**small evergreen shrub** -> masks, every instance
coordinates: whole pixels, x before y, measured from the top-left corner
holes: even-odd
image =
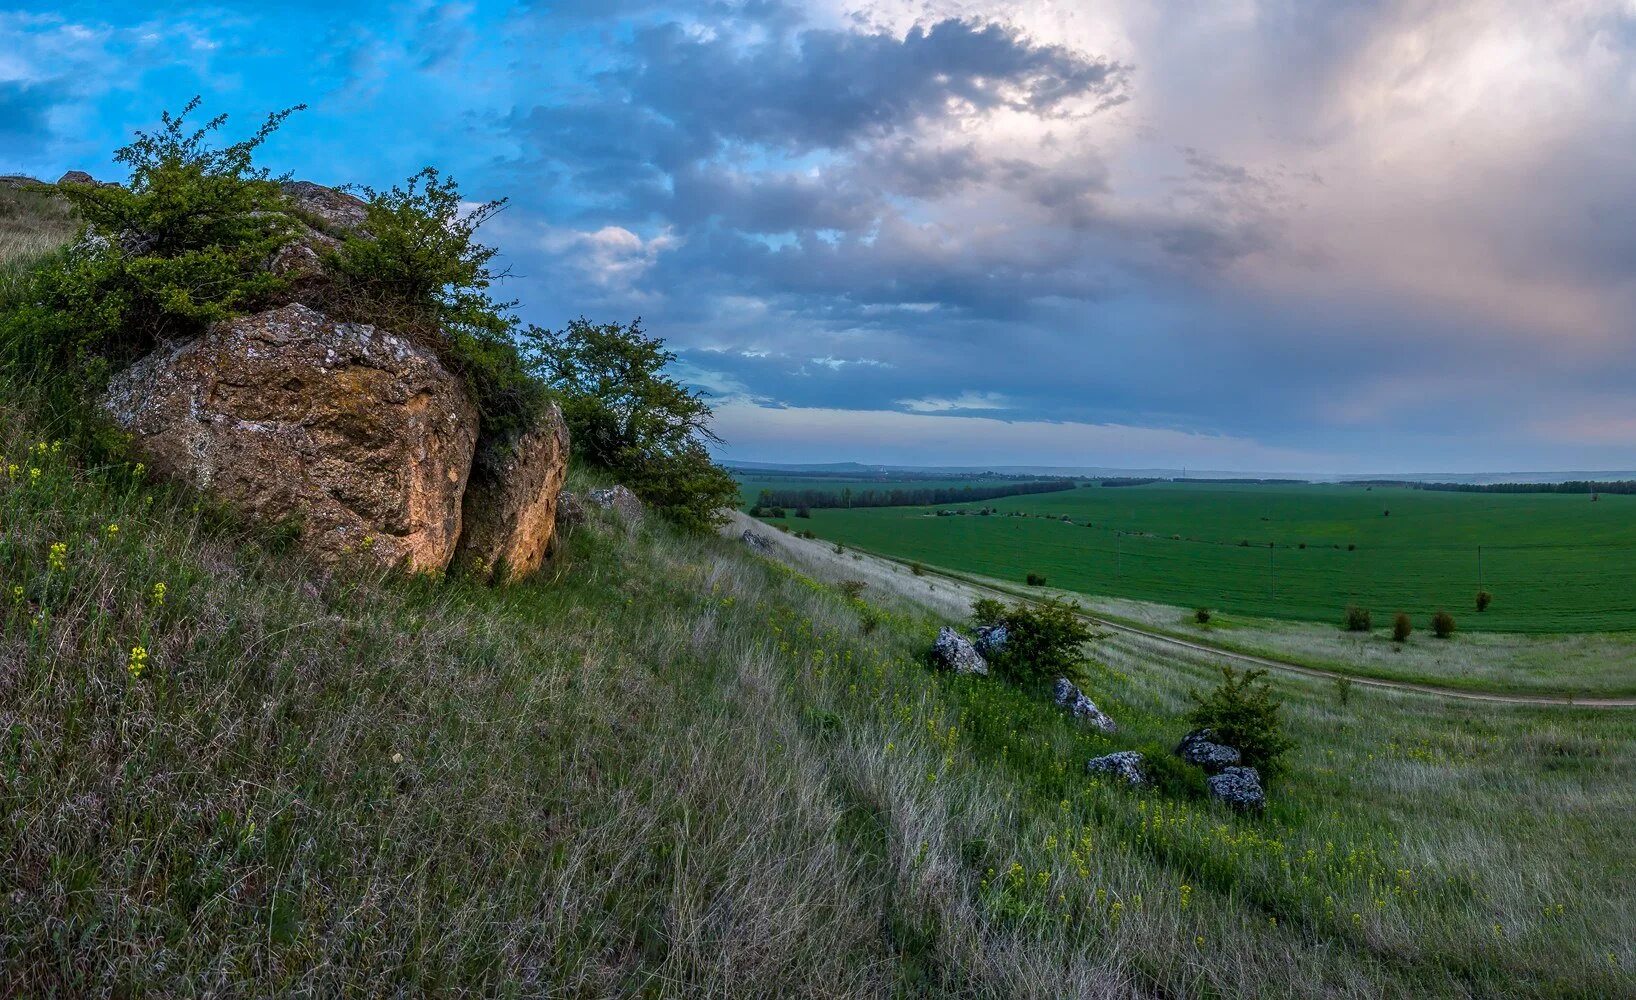
[[[1001,602],[990,598],[979,598],[972,604],[972,621],[977,628],[990,627],[1001,624],[1004,620],[1007,610]]]
[[[1011,607],[996,623],[1007,629],[1005,644],[990,657],[990,662],[1000,673],[1013,679],[1026,681],[1047,680],[1059,676],[1074,676],[1083,662],[1081,647],[1093,637],[1075,606],[1054,599],[1036,605],[1018,604]],[[992,614],[992,605],[982,607],[984,615]]]
[[[918,562],[914,562],[910,564],[910,570],[913,575],[919,577],[925,575],[926,571],[924,566]]]
[[[1372,618],[1370,610],[1352,604],[1347,608],[1345,614],[1345,626],[1347,631],[1356,632],[1369,632],[1372,628]]]
[[[1188,715],[1188,722],[1195,728],[1209,728],[1215,731],[1218,741],[1239,750],[1246,765],[1254,767],[1265,776],[1275,775],[1283,769],[1282,757],[1296,745],[1285,733],[1281,712],[1282,703],[1274,698],[1264,670],[1252,669],[1240,672],[1223,665],[1221,684],[1207,696],[1189,693],[1196,706]]]
[[[1031,572],[1026,575],[1026,583],[1030,586],[1044,586],[1048,580],[1044,575]]]
[[[1433,615],[1432,623],[1434,635],[1439,639],[1450,639],[1456,630],[1455,618],[1448,611],[1440,610]]]
[[[1208,624],[1212,618],[1212,612],[1207,608],[1202,607],[1195,610],[1194,615],[1195,621],[1200,625]]]
[[[1396,642],[1402,643],[1407,641],[1413,630],[1411,618],[1405,613],[1399,612],[1394,619],[1392,639]]]
[[[1478,613],[1486,612],[1492,601],[1492,595],[1485,590],[1479,591],[1476,597],[1476,609]]]

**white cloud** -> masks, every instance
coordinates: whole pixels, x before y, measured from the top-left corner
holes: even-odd
[[[976,392],[968,390],[955,397],[935,397],[904,399],[896,400],[897,405],[916,413],[937,413],[954,411],[999,410],[1011,408],[1011,404],[1002,394],[991,392]]]
[[[1250,470],[1274,473],[1323,473],[1347,465],[1334,455],[1267,445],[1245,438],[1130,425],[1037,421],[1006,421],[990,417],[808,407],[769,407],[734,398],[716,407],[714,430],[726,440],[725,455],[743,461],[803,461],[847,459],[869,463],[917,465],[1045,465],[1103,467],[1183,467]]]

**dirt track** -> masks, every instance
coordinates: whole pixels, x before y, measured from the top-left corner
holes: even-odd
[[[952,618],[965,618],[974,599],[984,597],[1013,601],[1020,599],[1016,594],[978,584],[931,567],[924,567],[924,575],[913,574],[904,563],[852,548],[836,554],[833,543],[796,538],[737,512],[724,532],[738,539],[747,529],[769,542],[769,552],[825,580],[857,579],[877,589],[889,591]],[[1086,613],[1083,618],[1101,628],[1114,631],[1156,649],[1180,649],[1267,669],[1326,679],[1347,678],[1357,685],[1448,699],[1531,706],[1603,709],[1636,708],[1636,698],[1578,698],[1492,693],[1342,673],[1263,656],[1238,652],[1149,631]]]

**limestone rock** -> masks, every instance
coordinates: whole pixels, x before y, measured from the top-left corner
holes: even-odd
[[[1001,625],[983,626],[978,629],[978,636],[975,644],[978,650],[986,657],[994,655],[1003,649],[1008,638],[1008,628],[1002,624]]]
[[[1093,774],[1108,774],[1124,779],[1130,786],[1137,787],[1147,784],[1147,779],[1144,770],[1144,758],[1140,752],[1127,750],[1113,753],[1091,759],[1087,763],[1087,772]]]
[[[1055,683],[1053,691],[1055,703],[1059,706],[1067,709],[1076,721],[1085,721],[1104,733],[1114,733],[1118,728],[1113,720],[1099,709],[1081,690],[1066,677],[1059,677]]]
[[[753,550],[764,553],[772,551],[772,544],[766,537],[750,529],[745,529],[741,536],[742,541]]]
[[[496,456],[480,456],[473,467],[463,500],[462,531],[456,557],[460,564],[499,582],[513,582],[537,572],[546,559],[556,528],[558,498],[568,470],[569,434],[560,410],[554,402],[536,424]]]
[[[110,183],[100,182],[87,172],[79,170],[70,170],[60,177],[56,183],[95,186],[99,187],[108,186],[117,186]]]
[[[354,195],[308,181],[289,181],[282,184],[283,191],[298,211],[318,221],[331,230],[345,231],[360,228],[367,220],[366,202]]]
[[[1259,811],[1265,808],[1265,794],[1257,771],[1252,767],[1230,766],[1207,779],[1209,793],[1212,798],[1226,803],[1236,809],[1244,811]]]
[[[1242,754],[1235,748],[1216,742],[1216,735],[1213,730],[1206,728],[1188,733],[1177,747],[1176,753],[1186,762],[1200,767],[1213,774],[1240,763]]]
[[[977,651],[970,641],[953,628],[944,625],[940,630],[934,645],[934,658],[941,667],[951,670],[958,674],[971,674],[986,675],[988,671],[987,663]]]
[[[295,523],[305,547],[326,561],[363,559],[378,565],[437,572],[447,568],[460,535],[461,501],[475,449],[477,413],[460,380],[448,372],[431,352],[404,338],[368,325],[338,323],[305,306],[296,304],[219,323],[198,338],[157,350],[114,378],[102,403],[156,471],[191,482],[261,524]]]
[[[641,523],[645,509],[640,499],[630,490],[621,484],[612,487],[593,489],[586,494],[588,502],[605,511],[612,510],[623,520],[632,524]]]

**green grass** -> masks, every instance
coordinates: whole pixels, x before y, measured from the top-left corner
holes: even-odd
[[[1069,492],[986,501],[985,505],[1031,517],[930,517],[927,508],[816,510],[807,525],[821,537],[893,556],[1019,582],[1031,571],[1064,589],[1188,607],[1206,606],[1259,617],[1339,623],[1346,604],[1371,607],[1379,625],[1403,609],[1426,629],[1433,611],[1451,610],[1463,630],[1560,633],[1636,630],[1636,497],[1555,495],[1493,495],[1337,486],[1245,486],[1164,484],[1142,487],[1087,487]],[[1473,609],[1478,586],[1478,546],[1482,547],[1481,586],[1494,594],[1493,606],[1481,616]]]
[[[320,572],[181,493],[35,450],[14,416],[0,432],[0,449],[21,471],[0,483],[5,598],[0,761],[0,960],[17,992],[190,993],[212,984],[229,991],[659,994],[1062,996],[1064,992],[1193,995],[1618,995],[1632,989],[1634,896],[1619,886],[1632,869],[1636,722],[1630,715],[1467,708],[1354,690],[1344,707],[1330,685],[1280,682],[1300,749],[1266,819],[1237,819],[1188,792],[1136,794],[1083,776],[1083,760],[1116,747],[1171,745],[1184,728],[1185,690],[1211,681],[1204,659],[1153,660],[1117,639],[1099,641],[1086,685],[1124,729],[1112,739],[1068,725],[1037,691],[934,673],[921,660],[937,621],[894,601],[873,613],[835,588],[755,559],[733,542],[594,522],[575,533],[546,578],[507,590]],[[129,671],[134,646],[148,653],[140,677]]]

